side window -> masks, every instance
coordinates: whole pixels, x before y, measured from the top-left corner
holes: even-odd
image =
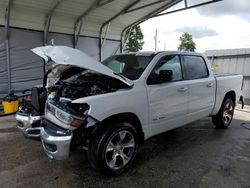
[[[183,55],[182,57],[184,68],[185,75],[184,73],[185,80],[186,79],[195,79],[204,78],[208,76],[209,75],[208,70],[206,64],[204,60],[201,56],[193,56]]]
[[[161,71],[172,71],[172,77],[171,81],[177,81],[182,80],[182,71],[180,59],[178,55],[170,55],[163,57],[157,64],[151,73],[148,80],[148,84],[154,84],[159,83],[158,79]]]

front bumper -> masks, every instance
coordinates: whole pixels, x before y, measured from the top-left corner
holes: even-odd
[[[16,119],[18,123],[17,126],[18,128],[23,134],[26,138],[39,138],[40,136],[40,131],[41,127],[40,126],[41,116],[33,116],[30,114],[25,114],[18,112],[16,114]]]
[[[42,121],[41,135],[41,139],[44,150],[47,155],[50,159],[63,160],[69,158],[71,142],[73,135],[72,131],[61,128],[57,126],[53,123],[48,120],[44,119]]]

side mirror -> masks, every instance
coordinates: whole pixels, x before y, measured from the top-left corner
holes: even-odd
[[[159,77],[160,81],[163,82],[171,81],[173,78],[173,71],[171,70],[160,70]]]

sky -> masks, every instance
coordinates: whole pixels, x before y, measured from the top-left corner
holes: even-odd
[[[196,44],[196,52],[205,52],[206,50],[221,49],[250,48],[250,0],[223,0],[223,1],[197,8],[183,11],[151,19],[141,24],[141,28],[144,35],[144,42],[143,51],[155,50],[155,44],[154,39],[155,31],[157,28],[158,34],[157,50],[176,50],[180,42],[179,37],[185,32],[187,32],[193,36],[193,39]],[[202,2],[209,1],[207,0],[188,0],[190,6]],[[185,5],[182,2],[173,8],[181,8]]]

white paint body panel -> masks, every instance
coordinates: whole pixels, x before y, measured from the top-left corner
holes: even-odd
[[[226,75],[221,75],[215,76],[217,83],[216,100],[215,105],[212,114],[213,115],[217,114],[219,110],[225,95],[228,91],[234,91],[236,94],[236,102],[237,104],[239,100],[242,95],[241,84],[242,84],[243,76],[241,75],[233,74],[231,74]]]
[[[130,112],[135,113],[141,122],[146,139],[150,137],[161,133],[181,126],[200,119],[206,117],[217,114],[224,98],[227,92],[232,91],[236,92],[236,103],[242,94],[241,87],[242,75],[235,75],[215,77],[207,60],[203,55],[203,57],[206,61],[209,72],[209,77],[200,79],[179,81],[154,85],[146,85],[146,79],[159,59],[165,55],[178,54],[181,52],[163,52],[156,55],[146,69],[142,75],[135,83],[132,89],[128,90],[119,91],[112,93],[87,97],[75,100],[74,103],[88,103],[91,107],[89,114],[101,121],[108,117],[119,113]],[[188,88],[187,92],[178,92],[178,88],[186,87]]]
[[[82,98],[72,101],[74,103],[85,103],[89,104],[90,108],[88,114],[100,121],[102,121],[108,117],[116,114],[129,112],[135,114],[139,119],[143,128],[144,133],[146,137],[150,137],[151,133],[150,128],[148,122],[148,103],[147,94],[145,86],[135,81],[133,88],[105,94],[86,97]]]
[[[186,81],[180,81],[173,83],[167,83],[156,85],[151,85],[147,86],[148,97],[149,115],[149,123],[151,127],[151,134],[154,135],[164,132],[168,130],[176,128],[181,125],[185,123],[187,119],[188,105],[188,92],[179,92],[178,89],[186,86]]]
[[[134,85],[129,89],[124,89],[109,93],[85,97],[74,100],[72,103],[87,103],[90,107],[88,114],[98,120],[102,121],[110,116],[122,113],[132,113],[136,115],[140,121],[146,139],[157,134],[173,129],[208,116],[217,114],[220,108],[225,95],[230,91],[234,91],[236,95],[236,103],[242,94],[241,87],[242,75],[231,75],[215,77],[211,71],[211,67],[206,58],[200,54],[187,52],[158,52],[151,61],[141,76],[138,80],[133,81]],[[166,55],[195,55],[201,56],[205,59],[209,72],[209,76],[206,78],[191,80],[184,80],[153,85],[147,85],[146,81],[154,67],[161,58]],[[77,66],[76,62],[71,62],[67,59],[67,64]],[[179,89],[184,87],[188,89],[184,92],[180,92]],[[101,72],[100,67],[96,71]],[[91,69],[95,70],[92,66]]]

